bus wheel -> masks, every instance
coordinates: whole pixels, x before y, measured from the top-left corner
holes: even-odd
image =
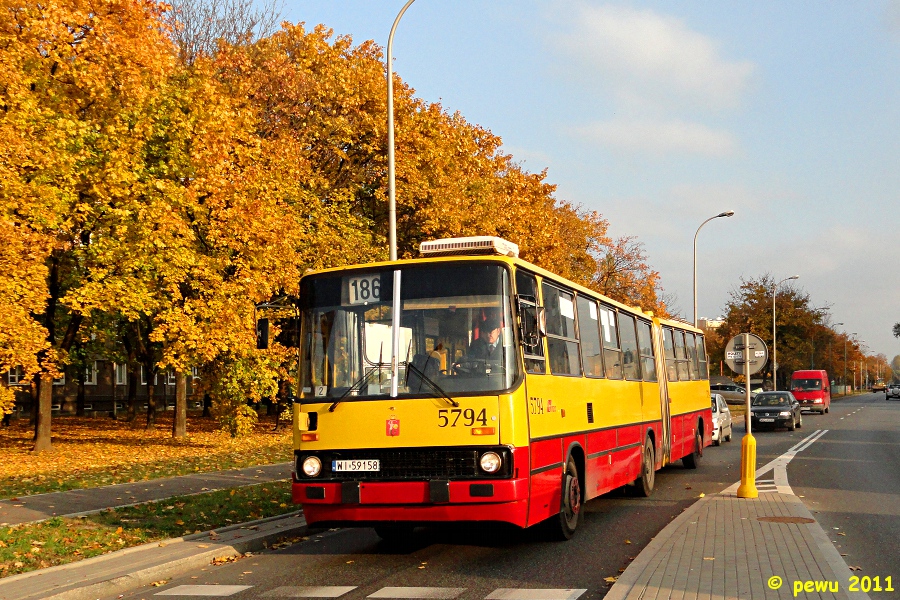
[[[569,457],[562,481],[562,501],[560,511],[557,517],[551,520],[553,524],[552,531],[555,538],[563,540],[571,539],[582,517],[582,493],[576,465],[574,459]]]
[[[635,482],[634,490],[637,496],[644,497],[649,497],[654,489],[655,477],[655,471],[654,448],[650,438],[648,437],[645,442],[642,454],[641,475]]]
[[[693,452],[683,457],[682,462],[684,466],[689,469],[696,469],[699,465],[700,458],[702,457],[703,445],[700,428],[695,434],[695,446]]]
[[[378,525],[374,527],[375,533],[384,541],[390,543],[400,543],[409,541],[415,526],[399,523],[401,524],[388,524]]]

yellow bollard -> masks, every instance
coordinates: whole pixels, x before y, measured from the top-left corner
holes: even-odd
[[[742,438],[741,461],[741,482],[737,492],[737,497],[742,498],[758,498],[758,492],[755,484],[756,442],[752,434],[748,433]]]

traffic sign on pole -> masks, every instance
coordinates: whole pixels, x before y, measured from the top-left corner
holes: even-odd
[[[730,339],[725,348],[725,362],[731,370],[739,374],[745,374],[745,365],[749,362],[749,374],[754,374],[762,370],[768,359],[768,353],[766,345],[762,339],[753,334],[740,334]],[[749,337],[748,347],[745,347],[744,335]]]

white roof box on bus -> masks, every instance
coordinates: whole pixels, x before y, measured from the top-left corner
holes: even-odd
[[[421,242],[420,247],[420,256],[439,256],[485,254],[495,254],[517,258],[519,254],[518,245],[502,238],[491,236],[471,236],[473,237],[450,238]]]

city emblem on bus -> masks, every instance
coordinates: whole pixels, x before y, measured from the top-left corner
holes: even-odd
[[[391,418],[386,420],[386,436],[400,436],[400,420],[396,418]]]

